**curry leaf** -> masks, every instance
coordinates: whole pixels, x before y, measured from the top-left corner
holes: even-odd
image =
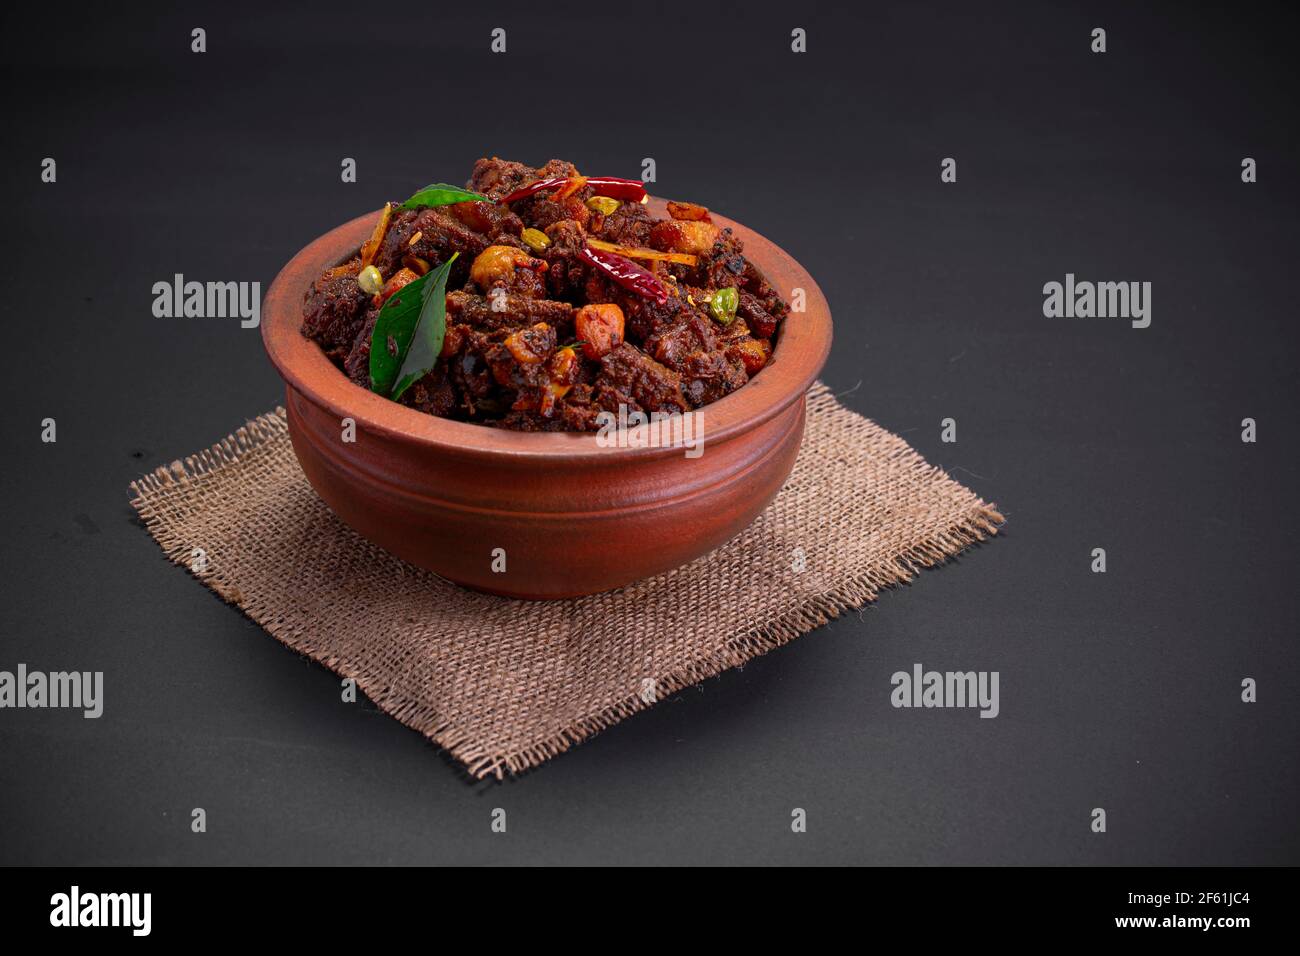
[[[399,209],[406,210],[423,207],[433,207],[472,201],[484,201],[488,197],[451,185],[438,183],[426,186],[418,191],[401,205]]]
[[[369,367],[372,390],[395,400],[414,382],[432,370],[440,353],[445,332],[445,292],[449,270],[460,253],[455,253],[447,262],[392,294],[381,309],[372,332]]]
[[[437,269],[410,283],[393,294],[380,311],[371,337],[370,372],[372,389],[396,401],[413,384],[433,369],[440,354],[445,334],[446,286],[450,268],[460,253],[456,253]]]
[[[377,317],[372,331],[369,361],[370,382],[372,390],[386,397],[390,394],[407,351],[423,304],[423,290],[427,287],[433,273],[431,273],[409,283],[395,292],[386,300]]]
[[[422,308],[391,398],[396,401],[408,387],[433,370],[441,352],[446,330],[446,288],[450,269],[460,253],[456,252],[434,272],[430,273],[432,277],[422,293]]]

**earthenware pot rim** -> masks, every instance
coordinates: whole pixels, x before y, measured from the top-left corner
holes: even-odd
[[[355,384],[327,358],[318,345],[301,334],[302,306],[309,285],[325,270],[349,258],[369,234],[379,209],[335,228],[309,243],[286,264],[270,287],[264,301],[261,326],[265,350],[288,386],[341,418],[352,417],[358,430],[381,434],[397,440],[414,442],[457,456],[515,456],[570,460],[576,458],[653,458],[682,452],[670,447],[610,447],[600,444],[595,433],[554,432],[527,433],[441,418],[395,403]],[[762,371],[740,389],[696,411],[703,412],[705,448],[765,422],[801,398],[823,367],[831,345],[832,325],[829,307],[815,281],[797,261],[761,235],[716,213],[710,213],[718,226],[731,227],[744,244],[745,253],[788,300],[794,287],[804,289],[806,310],[784,319],[773,357]],[[651,209],[663,215],[664,200],[651,199]]]

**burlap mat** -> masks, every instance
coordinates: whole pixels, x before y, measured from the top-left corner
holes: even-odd
[[[901,439],[841,405],[820,383],[809,392],[806,435],[793,474],[774,502],[750,527],[718,550],[682,568],[606,594],[559,602],[514,601],[471,592],[402,562],[364,540],[336,519],[310,488],[291,449],[283,408],[260,417],[213,447],[133,482],[133,504],[165,552],[289,647],[352,679],[384,711],[446,748],[475,778],[523,771],[671,693],[781,645],[995,532],[1002,515],[924,460]]]

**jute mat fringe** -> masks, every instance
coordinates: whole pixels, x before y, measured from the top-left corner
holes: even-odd
[[[842,406],[820,382],[809,391],[807,429],[795,470],[778,497],[751,526],[720,549],[684,567],[609,593],[561,602],[514,601],[471,592],[404,563],[369,543],[338,521],[310,488],[292,452],[283,409],[261,416],[212,447],[132,482],[133,504],[166,554],[288,646],[356,682],[378,707],[443,747],[476,778],[518,774],[666,696],[784,644],[995,533],[1003,519],[996,509],[922,459],[902,439]]]

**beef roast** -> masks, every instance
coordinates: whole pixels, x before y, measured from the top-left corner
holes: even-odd
[[[731,230],[714,227],[700,206],[680,220],[655,218],[643,204],[627,200],[611,211],[599,203],[572,163],[556,159],[536,168],[494,157],[477,161],[466,187],[489,198],[439,207],[394,211],[372,260],[382,283],[404,269],[421,276],[459,254],[448,278],[442,353],[433,369],[403,393],[400,402],[423,413],[526,431],[597,430],[601,412],[679,413],[706,405],[743,386],[768,361],[779,326],[790,310],[781,295],[745,257],[742,244]],[[305,295],[302,329],[356,385],[368,389],[371,341],[383,298],[365,293],[358,282],[361,262],[356,259],[319,276]],[[593,237],[629,248],[682,252],[698,256],[693,265],[637,257],[638,264],[658,275],[670,292],[662,303],[627,289],[584,259],[583,251]],[[614,305],[623,313],[624,341],[597,360],[575,338],[574,317],[579,306]],[[718,290],[737,289],[736,319],[724,324],[710,315],[707,302]],[[544,190],[506,205],[502,198],[540,179],[567,179],[569,187]],[[473,262],[492,246],[519,249],[521,254],[493,248],[470,279]],[[522,241],[525,229],[541,230],[547,239]]]

